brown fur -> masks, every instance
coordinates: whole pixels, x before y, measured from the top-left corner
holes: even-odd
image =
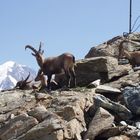
[[[140,51],[130,52],[124,49],[123,43],[124,43],[128,42],[125,40],[121,42],[119,48],[119,57],[118,58],[120,59],[124,57],[126,57],[129,61],[129,63],[133,66],[131,67],[140,66]]]
[[[41,74],[43,72],[44,75],[47,75],[48,79],[47,81],[48,85],[48,89],[50,89],[50,82],[53,74],[58,74],[62,72],[63,71],[64,71],[67,79],[67,87],[70,87],[70,83],[73,78],[73,86],[76,86],[76,81],[74,68],[75,58],[72,54],[68,53],[65,53],[60,55],[56,57],[54,57],[44,58],[43,54],[41,50],[41,43],[38,51],[31,46],[27,45],[25,48],[25,49],[27,48],[31,49],[34,53],[34,55],[32,52],[32,55],[36,57],[37,62],[40,67],[39,72],[38,70],[38,74]]]
[[[36,81],[40,81],[41,82],[39,86],[41,88],[38,90],[46,89],[47,85],[47,81],[45,76],[42,71],[42,73],[39,72],[36,77],[35,79]],[[50,85],[50,86],[52,90],[55,90],[61,87],[53,80],[51,80]]]
[[[28,81],[28,80],[30,76],[30,72],[29,74],[24,81],[22,77],[22,80],[18,81],[15,87],[13,88],[16,89],[22,89],[20,90],[31,89],[32,88],[30,84],[32,81]]]

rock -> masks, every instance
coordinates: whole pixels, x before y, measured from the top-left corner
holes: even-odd
[[[121,136],[117,136],[109,138],[108,140],[134,140],[129,137],[124,135],[119,135]]]
[[[104,44],[101,44],[97,46],[92,47],[86,55],[85,58],[97,57],[102,56],[115,56],[118,55],[114,53],[117,53],[113,50],[115,49],[109,45],[105,44],[107,43],[102,43]],[[118,52],[118,51],[116,48],[117,52]]]
[[[24,102],[23,106],[18,106],[17,108],[11,107],[11,110],[8,110],[8,114],[5,107],[5,111],[1,111],[2,114],[0,114],[1,118],[0,129],[0,139],[3,140],[33,140],[31,139],[37,140],[35,139],[42,140],[60,140],[69,139],[82,140],[81,132],[82,133],[86,131],[85,113],[83,112],[93,104],[93,100],[92,98],[95,93],[93,89],[82,88],[78,87],[80,88],[71,89],[68,91],[62,90],[52,91],[51,94],[51,99],[49,94],[44,94],[49,97],[45,100],[41,101],[40,103],[36,103],[36,99],[34,97],[35,92],[29,91],[21,91],[19,90],[7,93],[8,92],[3,92],[1,98],[0,97],[1,103],[1,108],[7,106],[11,100],[13,104],[16,100],[19,101],[23,100]],[[31,94],[31,101],[26,101],[25,98],[30,96]],[[6,98],[5,100],[6,96],[8,96],[7,99]],[[8,103],[5,102],[8,101]]]
[[[64,139],[63,136],[64,121],[58,116],[57,115],[52,113],[48,113],[48,114],[45,120],[35,126],[31,129],[24,135],[23,135],[16,140],[31,140],[35,139],[44,140],[62,140]]]
[[[138,127],[140,127],[138,125],[140,124],[134,124],[137,126],[130,125],[125,122],[126,121],[121,121],[120,124],[126,127],[126,130],[122,132],[124,133],[122,134],[126,134],[126,135],[131,137],[135,139],[134,140],[138,138],[139,140],[140,134],[139,136],[140,132],[139,134],[140,130]],[[132,122],[131,121],[131,123],[132,123]]]
[[[118,62],[119,65],[129,64],[129,60],[127,59],[119,59]]]
[[[4,123],[9,117],[11,115],[7,114],[0,114],[0,123]]]
[[[137,84],[135,84],[131,81],[133,80],[129,80],[127,81],[122,81],[121,86],[123,88],[128,86],[135,87],[139,85]]]
[[[35,94],[35,99],[38,101],[43,101],[49,98],[51,99],[52,97],[48,94],[37,92]]]
[[[103,85],[98,86],[95,90],[95,92],[103,95],[113,101],[118,101],[118,100],[120,97],[122,92],[118,89],[117,88],[113,88],[109,86]]]
[[[131,111],[124,106],[118,103],[114,102],[107,98],[102,95],[95,95],[93,98],[95,102],[96,106],[97,107],[101,107],[107,110],[109,110],[113,113],[114,112],[115,117],[121,117],[119,118],[125,120],[132,118],[132,114]],[[116,115],[117,113],[117,116]]]
[[[120,124],[124,126],[125,126],[129,125],[124,121],[121,121]]]
[[[34,126],[38,124],[38,121],[34,118],[24,114],[22,115],[20,115],[16,117],[13,119],[9,120],[9,122],[3,126],[0,130],[0,139],[3,140],[15,139],[19,136],[25,133],[29,130]]]
[[[92,140],[107,128],[109,128],[112,124],[114,120],[114,118],[109,112],[102,108],[99,108],[96,113],[93,119],[89,125],[89,127],[86,134],[84,138],[84,140],[88,139]]]
[[[135,114],[140,115],[140,93],[139,95],[140,91],[140,86],[136,87],[128,87],[124,88],[123,93],[125,102],[128,108]]]
[[[96,80],[90,83],[87,87],[88,88],[95,88],[99,86],[101,81],[99,78],[98,80]]]
[[[77,119],[73,119],[71,120],[66,124],[66,128],[64,130],[64,135],[66,139],[71,139],[82,140],[81,133],[81,132],[85,131],[84,127],[81,125]]]
[[[85,58],[97,57],[102,56],[107,56],[118,57],[118,52],[119,54],[118,47],[120,43],[124,38],[123,36],[117,36],[113,38],[104,43],[94,47],[92,47],[86,55]],[[138,44],[140,43],[135,42],[135,44],[133,43],[129,43],[127,44],[127,48],[131,51],[138,50],[139,48],[140,47],[135,47],[137,43]],[[129,37],[129,39],[136,39],[140,40],[140,33],[135,33],[128,35]]]
[[[24,93],[25,92],[20,92],[17,90],[18,91],[13,91],[1,92],[0,95],[0,112],[1,114],[9,112],[15,109],[20,108],[24,106],[25,106],[26,102],[29,102],[25,100],[27,99],[23,97],[27,96],[25,95],[28,94],[28,99],[29,97],[31,100],[34,99],[34,96],[28,93],[32,92],[31,91],[27,91]]]
[[[84,119],[84,114],[79,105],[76,105],[75,107],[69,105],[65,106],[63,110],[60,111],[64,112],[60,115],[63,116],[64,119],[68,121],[69,121],[76,118],[78,120],[82,122],[84,122],[83,117]]]
[[[85,138],[86,140],[91,138],[98,140],[111,138],[115,139],[117,135],[117,139],[134,139],[139,139],[140,137],[139,118],[136,116],[139,111],[139,95],[136,95],[140,92],[137,89],[140,82],[140,71],[133,71],[129,64],[123,65],[118,65],[117,55],[118,48],[113,48],[118,45],[122,38],[118,36],[110,40],[96,48],[94,52],[96,52],[94,58],[87,58],[82,60],[78,60],[75,67],[77,83],[78,87],[74,88],[62,88],[58,90],[52,91],[39,92],[36,90],[9,90],[0,92],[0,139],[3,140],[73,140],[81,140]],[[133,92],[127,93],[126,100],[124,103],[124,98],[122,92],[128,85],[131,86],[129,90]],[[63,86],[65,80],[63,75],[58,78]],[[133,105],[130,112],[128,105]],[[54,88],[58,87],[57,83],[54,83]],[[131,49],[135,47],[131,46],[125,46]],[[137,34],[136,38],[140,38],[140,34]],[[132,112],[137,112],[132,115],[131,110]],[[119,98],[119,102],[115,102]],[[128,103],[127,106],[125,102],[129,102]],[[123,124],[122,121],[127,122]],[[119,122],[122,122],[121,126]],[[96,92],[101,93],[97,94]],[[85,86],[87,87],[80,87]],[[124,136],[120,135],[123,134]]]
[[[35,118],[40,122],[44,120],[48,115],[48,113],[47,109],[43,106],[38,106],[36,107],[27,113],[29,114],[29,115],[34,117]]]
[[[140,70],[140,66],[136,67],[134,67],[133,70],[135,71]]]
[[[96,94],[97,93],[101,93],[99,94],[105,93],[107,93],[110,94],[108,93],[112,94],[117,93],[115,94],[120,94],[121,92],[119,89],[110,87],[111,86],[101,85],[99,86],[95,89]]]
[[[140,122],[136,122],[136,126],[139,130],[140,128]]]
[[[128,124],[124,121],[121,121],[120,124],[127,127],[127,128],[135,130],[138,129],[136,127]]]
[[[104,130],[105,131],[101,133],[97,138],[98,139],[107,139],[111,137],[121,135],[123,131],[126,131],[127,129],[127,127],[125,126],[118,126],[116,127],[111,127]]]
[[[131,71],[129,74],[130,75],[125,75],[122,77],[121,77],[117,80],[112,81],[108,83],[105,83],[105,85],[120,89],[122,88],[120,87],[124,87],[128,85],[129,87],[129,85],[132,86],[137,86],[140,81],[140,77],[139,74],[140,76],[140,71],[136,71],[136,72]]]
[[[101,79],[101,83],[103,83],[112,80],[114,78],[123,76],[128,74],[131,69],[131,67],[129,66],[118,66],[118,60],[112,57],[107,57],[107,56],[105,57],[97,57],[86,59],[80,60],[76,62],[75,73],[76,71],[76,76],[77,86],[86,86],[90,84],[92,82],[98,79]],[[62,86],[64,86],[66,82],[66,78],[64,74],[60,74],[55,76],[55,81],[61,85]]]
[[[13,115],[12,113],[10,116],[10,119],[14,119],[15,117],[14,113]]]

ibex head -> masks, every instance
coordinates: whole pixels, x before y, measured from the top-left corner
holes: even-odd
[[[42,45],[41,41],[39,47],[38,52],[36,49],[29,45],[25,46],[25,50],[28,48],[32,50],[34,52],[32,53],[31,53],[36,59],[39,66],[42,67],[42,65],[44,61],[44,57],[43,56],[44,50],[41,49]]]
[[[26,81],[29,79],[30,75],[30,72],[29,74],[24,81],[23,77],[22,80],[17,82],[16,87],[15,85],[15,90],[17,88],[22,89],[22,90],[26,88],[26,86],[32,81]]]

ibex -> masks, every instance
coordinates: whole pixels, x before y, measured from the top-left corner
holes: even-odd
[[[120,43],[119,48],[119,54],[118,59],[120,59],[124,57],[124,56],[129,60],[130,66],[131,64],[133,69],[135,66],[140,66],[140,51],[128,52],[130,51],[125,50],[123,44],[128,42],[128,40],[124,40]]]
[[[64,53],[56,57],[52,57],[46,58],[43,56],[44,51],[41,50],[41,42],[40,44],[38,52],[36,49],[29,45],[25,46],[25,49],[29,48],[30,49],[33,51],[32,55],[35,56],[36,59],[38,64],[40,67],[40,69],[38,73],[41,74],[43,72],[44,75],[47,75],[48,79],[47,80],[47,88],[50,89],[50,82],[53,74],[58,74],[62,72],[63,71],[64,71],[67,79],[67,85],[65,86],[70,87],[70,83],[72,78],[73,80],[73,86],[76,86],[76,80],[74,68],[75,61],[75,57],[72,54],[68,53]]]
[[[30,72],[29,74],[25,79],[25,81],[22,77],[22,80],[18,81],[15,87],[13,88],[16,89],[21,89],[22,90],[27,89],[31,89],[32,88],[30,84],[32,81],[28,81],[28,80],[30,76]]]

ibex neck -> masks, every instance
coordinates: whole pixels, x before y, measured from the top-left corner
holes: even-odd
[[[45,58],[42,56],[39,60],[38,58],[38,62],[37,60],[39,66],[42,68],[45,61]]]

